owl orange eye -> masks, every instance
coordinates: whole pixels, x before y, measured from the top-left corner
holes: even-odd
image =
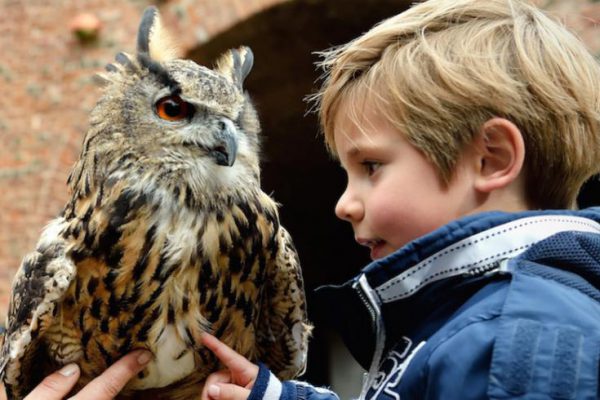
[[[172,121],[179,121],[191,117],[193,110],[193,106],[176,95],[172,95],[170,96],[164,97],[157,101],[156,105],[156,111],[159,117],[165,120]]]

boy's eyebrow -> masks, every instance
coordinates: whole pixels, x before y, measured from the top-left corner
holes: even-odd
[[[359,147],[355,146],[354,146],[347,152],[347,156],[350,158],[353,158],[360,154],[361,150]]]
[[[358,144],[354,144],[350,150],[348,150],[347,154],[348,158],[351,158],[356,157],[362,153],[366,153],[378,150],[379,148],[380,147],[376,145],[371,143],[364,143],[359,146]]]
[[[345,158],[350,161],[356,160],[356,159],[360,158],[361,154],[364,152],[365,148],[360,147],[356,146],[354,146],[348,150],[345,155]]]
[[[355,159],[359,154],[361,150],[358,147],[354,146],[352,148],[343,154],[346,157],[343,157],[345,159],[349,161],[351,161]],[[337,155],[337,159],[339,163],[340,166],[344,169],[345,169],[344,163],[341,158],[342,154],[338,153]]]
[[[349,137],[351,136],[346,136],[351,143],[351,148],[345,152],[346,157],[350,159],[355,158],[362,153],[371,149],[376,149],[377,147],[373,142],[373,141],[370,137],[366,136],[367,140],[354,140]],[[339,153],[338,156],[339,159]]]
[[[348,157],[355,157],[361,153],[369,150],[376,147],[372,138],[366,134],[361,135],[363,136],[359,136],[358,140],[353,139],[349,136],[346,137],[351,141],[352,147],[347,153]]]

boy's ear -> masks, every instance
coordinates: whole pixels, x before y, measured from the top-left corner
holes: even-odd
[[[507,119],[495,117],[484,123],[474,143],[476,148],[478,173],[475,183],[475,188],[484,193],[490,193],[495,190],[506,187],[515,181],[519,176],[523,168],[525,153],[525,147],[522,135],[518,127]]]

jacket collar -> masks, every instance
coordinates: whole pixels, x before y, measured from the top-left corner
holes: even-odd
[[[486,213],[473,217],[462,219],[450,224],[382,259],[372,263],[362,270],[381,303],[391,303],[414,295],[427,285],[457,276],[478,276],[490,270],[498,268],[500,261],[517,256],[538,242],[560,232],[572,231],[600,233],[600,224],[591,218],[598,218],[598,212],[588,211],[586,212],[531,212],[515,214],[501,213]]]

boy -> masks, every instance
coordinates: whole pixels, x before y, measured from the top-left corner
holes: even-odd
[[[600,327],[600,210],[539,211],[553,209],[574,209],[577,194],[583,182],[600,169],[600,70],[594,59],[571,34],[530,5],[520,0],[430,0],[382,23],[349,44],[325,54],[326,81],[317,98],[326,143],[347,173],[348,184],[336,207],[336,215],[352,224],[357,243],[369,247],[373,261],[353,280],[341,286],[320,289],[322,300],[353,354],[368,371],[360,398],[394,399],[569,398],[598,398]],[[204,399],[336,399],[333,393],[298,382],[279,382],[265,366],[252,364],[206,334],[204,342],[228,368],[209,377],[202,395]]]

